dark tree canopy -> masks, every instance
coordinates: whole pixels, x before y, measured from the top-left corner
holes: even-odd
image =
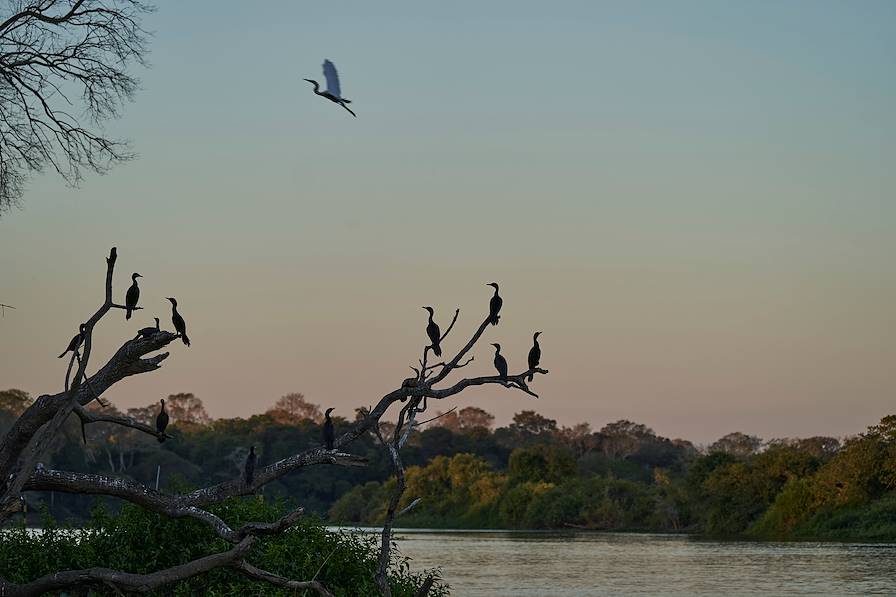
[[[131,159],[133,155],[124,141],[106,137],[102,128],[103,122],[118,115],[123,103],[132,99],[140,81],[128,72],[134,64],[144,64],[147,34],[141,25],[141,17],[152,8],[139,0],[10,0],[0,11],[0,214],[20,202],[28,175],[50,166],[72,186],[81,181],[83,170],[104,173],[117,163]]]

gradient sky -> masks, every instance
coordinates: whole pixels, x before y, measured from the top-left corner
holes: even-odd
[[[155,34],[141,93],[109,130],[132,140],[140,159],[72,190],[49,174],[32,179],[22,208],[0,218],[0,301],[18,306],[0,321],[0,388],[19,387],[36,395],[60,390],[66,365],[55,357],[102,298],[104,259],[112,245],[119,247],[116,294],[123,298],[132,271],[141,272],[143,310],[128,324],[120,312],[100,324],[95,366],[156,313],[171,327],[167,296],[176,296],[189,327],[193,348],[175,344],[162,370],[125,381],[106,394],[120,408],[146,404],[172,392],[193,391],[216,418],[262,412],[284,393],[298,391],[346,416],[400,385],[425,342],[426,303],[445,327],[456,306],[461,318],[444,349],[457,349],[485,314],[492,279],[500,283],[506,306],[500,327],[490,329],[466,374],[491,373],[491,342],[502,342],[512,369],[523,369],[532,331],[542,329],[543,363],[552,373],[535,384],[541,400],[498,388],[474,389],[453,404],[483,406],[505,424],[513,412],[532,407],[564,424],[585,420],[597,428],[621,417],[643,422],[661,434],[707,442],[735,429],[770,437],[853,434],[896,410],[896,3],[890,2],[386,2],[299,3],[219,1],[166,2],[146,23]],[[359,118],[313,95],[302,77],[320,78],[323,58],[333,59]]]

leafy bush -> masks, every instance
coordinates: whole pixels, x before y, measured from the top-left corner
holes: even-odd
[[[0,549],[0,574],[11,581],[21,583],[61,570],[103,566],[134,573],[148,573],[232,548],[203,523],[188,519],[175,520],[127,504],[114,516],[99,506],[81,529],[61,528],[47,515],[43,532],[34,533],[20,525],[4,531]],[[378,537],[326,529],[319,520],[304,517],[292,528],[279,536],[259,537],[246,558],[254,565],[284,577],[297,580],[318,579],[336,596],[374,595],[378,593],[374,580],[378,555]],[[174,595],[295,595],[293,591],[254,581],[231,569],[219,569],[160,590],[157,594]],[[284,503],[268,504],[261,499],[233,499],[209,509],[235,529],[249,521],[273,521],[288,512]],[[393,596],[413,596],[428,574],[438,575],[438,571],[410,573],[408,560],[393,549],[390,575]],[[437,582],[430,595],[448,595],[447,586]],[[96,587],[97,594],[114,594],[109,587]]]

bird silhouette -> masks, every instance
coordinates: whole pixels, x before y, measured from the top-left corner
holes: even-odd
[[[245,482],[247,486],[251,487],[254,481],[254,475],[257,457],[254,450],[254,446],[251,446],[246,460],[244,469],[245,475]]]
[[[326,450],[331,452],[334,448],[335,436],[334,426],[330,415],[334,408],[332,407],[325,410],[325,420],[322,434]]]
[[[181,335],[184,344],[189,347],[190,345],[190,341],[186,333],[186,325],[184,320],[177,310],[177,302],[175,298],[167,297],[167,298],[172,304],[172,322],[177,333]]]
[[[169,416],[165,409],[165,399],[160,400],[161,407],[156,419],[156,428],[159,434],[158,439],[159,444],[165,441],[164,433],[169,421]]]
[[[426,332],[431,342],[431,345],[434,353],[437,357],[443,355],[440,346],[440,329],[433,319],[434,312],[432,307],[427,306],[423,308],[429,312],[429,318]]]
[[[81,324],[79,327],[79,332],[72,338],[65,351],[56,358],[61,358],[65,356],[66,353],[76,351],[84,341],[84,333],[86,329],[86,324]]]
[[[530,371],[537,367],[539,365],[541,356],[541,350],[538,341],[538,337],[541,332],[535,332],[533,336],[533,345],[528,354],[528,363]],[[530,383],[534,378],[534,374],[530,373],[527,379]]]
[[[154,317],[155,323],[155,327],[148,327],[142,328],[138,330],[137,337],[148,338],[152,336],[156,333],[160,331],[160,322],[158,317]]]
[[[327,84],[327,90],[322,92],[317,81],[310,79],[303,79],[314,86],[314,93],[331,101],[341,106],[356,118],[356,114],[346,105],[352,101],[342,97],[341,92],[338,74],[334,65],[330,60],[326,59],[322,65]]]
[[[132,273],[132,284],[126,294],[126,300],[125,304],[126,308],[126,320],[131,319],[132,310],[136,307],[139,300],[140,292],[137,281],[137,277],[143,277],[138,273]]]
[[[494,287],[495,292],[493,296],[490,300],[490,305],[489,322],[493,325],[497,325],[500,318],[499,313],[503,304],[503,299],[498,295],[499,290],[498,283],[493,282],[486,285]]]
[[[497,343],[493,343],[492,346],[494,346],[496,350],[494,360],[494,364],[497,371],[499,375],[502,380],[507,378],[508,369],[508,365],[506,360],[500,353],[501,346]]]

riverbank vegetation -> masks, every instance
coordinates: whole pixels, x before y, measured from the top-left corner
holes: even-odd
[[[533,411],[521,411],[508,426],[494,428],[492,415],[478,408],[468,407],[439,418],[411,436],[406,447],[407,485],[400,508],[419,498],[419,505],[398,519],[399,527],[638,530],[771,539],[896,540],[896,416],[888,416],[860,435],[842,440],[828,437],[764,440],[742,433],[730,433],[708,446],[699,448],[687,440],[664,438],[645,426],[629,421],[610,422],[595,432],[585,423],[566,428]],[[283,397],[263,413],[246,419],[210,419],[198,397],[182,393],[167,398],[174,439],[161,444],[131,430],[110,428],[110,437],[99,438],[100,429],[89,429],[85,446],[77,420],[72,420],[57,442],[47,466],[128,476],[150,485],[159,473],[161,487],[179,483],[191,486],[233,478],[245,459],[245,446],[254,444],[264,465],[320,442],[321,409],[298,394]],[[375,525],[382,521],[395,483],[390,462],[371,433],[357,439],[352,450],[370,460],[367,468],[311,467],[299,474],[285,476],[263,489],[267,500],[293,497],[334,524]],[[92,501],[86,496],[43,493],[31,501],[32,512],[43,503],[59,519],[87,519]],[[0,431],[30,399],[24,392],[0,392]],[[150,406],[125,413],[141,420],[150,420],[156,409]],[[337,432],[351,421],[336,417]]]
[[[111,513],[100,503],[75,531],[65,526],[59,526],[47,512],[42,517],[43,533],[32,533],[21,523],[5,531],[0,546],[0,569],[8,580],[21,583],[62,570],[98,567],[119,569],[136,574],[144,574],[224,552],[231,547],[205,524],[193,519],[174,519],[150,512],[126,503],[118,513]],[[301,519],[285,533],[262,536],[252,546],[244,560],[284,578],[305,578],[323,583],[332,594],[339,597],[376,594],[378,590],[374,581],[379,553],[376,536],[328,531],[318,519],[307,517]],[[297,590],[258,583],[243,573],[229,567],[221,567],[178,583],[157,593],[161,595],[189,596],[194,595],[297,595]],[[251,521],[273,522],[291,510],[281,501],[270,503],[254,498],[228,500],[209,509],[236,529]],[[409,561],[392,549],[389,580],[393,596],[413,597],[430,574],[437,575],[439,571],[409,572]],[[428,596],[447,595],[447,587],[436,581]],[[122,594],[107,586],[105,594]],[[92,589],[91,594],[104,594],[103,588]]]

